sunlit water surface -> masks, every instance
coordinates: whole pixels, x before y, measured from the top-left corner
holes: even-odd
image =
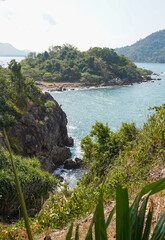
[[[66,114],[68,119],[68,133],[74,140],[74,147],[71,149],[73,156],[82,157],[80,145],[81,139],[89,133],[93,124],[97,121],[108,124],[112,131],[117,131],[123,122],[130,123],[134,122],[138,128],[142,128],[145,121],[146,122],[149,115],[149,107],[159,106],[165,102],[165,64],[137,63],[137,66],[151,70],[155,73],[159,73],[159,76],[153,75],[155,79],[161,78],[161,80],[156,80],[139,84],[135,84],[128,86],[120,86],[103,88],[80,89],[61,92],[51,92],[51,94],[62,107]],[[60,174],[69,182],[71,186],[75,186],[77,179],[81,174],[82,170],[70,170],[61,174],[61,169],[57,169],[56,173]]]

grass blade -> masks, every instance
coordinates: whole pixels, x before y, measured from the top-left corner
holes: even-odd
[[[147,185],[142,189],[140,195],[141,193],[141,197],[142,196],[148,192],[152,190],[153,192],[153,194],[161,190],[158,189],[159,190],[154,192],[154,189],[156,189],[160,186],[160,185],[165,183],[165,178],[163,178],[159,180],[155,182],[151,183]],[[161,191],[163,189],[162,187]]]
[[[92,233],[92,229],[95,219],[95,214],[96,210],[95,210],[92,220],[90,226],[88,230],[88,232],[85,238],[85,240],[93,240]]]
[[[96,209],[95,218],[95,239],[98,240],[107,240],[107,236],[106,229],[104,213],[103,200],[103,195],[101,190],[98,202]]]
[[[165,238],[165,225],[164,225],[161,232],[161,236],[159,240],[164,240]]]
[[[119,185],[117,185],[116,196],[116,240],[130,240],[130,230],[129,213],[129,208],[128,193],[127,189],[121,189],[123,188]]]
[[[32,232],[31,231],[30,227],[29,220],[28,216],[25,202],[21,187],[18,177],[14,161],[11,150],[7,135],[6,131],[3,127],[3,131],[4,135],[7,145],[7,146],[10,156],[12,167],[12,168],[14,175],[16,187],[18,194],[21,206],[22,213],[24,218],[25,224],[26,229],[28,237],[29,240],[33,240]]]
[[[76,228],[75,236],[75,240],[79,240],[79,225],[77,225]]]
[[[159,220],[153,232],[151,240],[159,240],[165,233],[165,229],[163,225],[164,225],[165,221],[165,211],[164,211]]]
[[[155,182],[149,184],[145,186],[137,196],[134,201],[130,209],[130,219],[131,235],[131,239],[135,239],[137,231],[138,211],[139,203],[142,196],[148,192],[151,191],[149,195],[151,195],[160,191],[164,189],[165,187],[165,178],[163,178]]]
[[[152,220],[153,210],[150,210],[150,208],[148,214],[145,228],[142,240],[148,240],[149,239],[149,235],[150,233]]]
[[[74,223],[72,223],[68,231],[66,238],[66,240],[70,240],[72,236],[73,224]]]
[[[138,215],[137,220],[137,229],[136,236],[135,240],[141,240],[142,238],[143,231],[144,225],[145,215],[147,203],[148,202],[149,194],[148,195],[143,202]]]
[[[105,224],[106,226],[107,229],[109,225],[115,211],[116,207],[114,207],[108,217]]]

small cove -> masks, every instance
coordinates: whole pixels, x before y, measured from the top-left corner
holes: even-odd
[[[105,125],[107,122],[112,131],[117,131],[123,122],[131,123],[134,122],[138,128],[142,128],[144,123],[146,122],[150,112],[148,108],[155,106],[159,106],[165,102],[165,64],[137,63],[137,67],[143,67],[152,71],[160,74],[160,76],[152,75],[156,79],[161,78],[161,80],[156,80],[139,84],[135,84],[128,86],[119,86],[103,88],[80,89],[61,92],[51,92],[51,94],[62,107],[66,114],[68,119],[68,130],[69,136],[73,137],[75,143],[73,148],[71,150],[73,156],[82,157],[80,142],[83,137],[90,133],[91,127],[96,121],[103,122]],[[81,176],[82,172],[81,170],[69,170],[61,174],[66,180],[70,186],[75,187],[76,185],[77,178]],[[59,175],[60,174],[61,168],[57,170]]]

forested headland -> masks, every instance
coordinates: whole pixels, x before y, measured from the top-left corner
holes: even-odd
[[[86,84],[98,84],[96,85],[103,84],[111,85],[124,84],[130,84],[136,82],[141,82],[152,72],[143,69],[139,69],[134,63],[123,55],[119,56],[113,49],[105,48],[97,48],[99,47],[92,48],[85,52],[81,52],[76,48],[71,45],[67,44],[62,46],[52,46],[49,50],[42,53],[36,54],[35,52],[29,53],[25,60],[21,62],[23,72],[25,76],[30,77],[34,79],[34,81],[43,81],[55,83],[58,82],[78,82]]]

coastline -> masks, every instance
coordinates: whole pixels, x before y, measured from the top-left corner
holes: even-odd
[[[127,80],[123,79],[123,80],[119,78],[112,80],[106,83],[97,84],[95,83],[83,83],[77,82],[71,83],[73,82],[59,82],[53,83],[41,82],[37,82],[36,84],[43,92],[47,91],[51,92],[52,91],[57,91],[61,92],[62,91],[73,90],[78,89],[91,88],[96,87],[94,88],[109,87],[119,86],[134,85],[132,84],[137,83],[139,84],[145,82],[156,80],[158,79],[152,79],[151,76],[146,77],[148,78],[143,78],[139,80],[137,80],[130,82],[126,79]]]

